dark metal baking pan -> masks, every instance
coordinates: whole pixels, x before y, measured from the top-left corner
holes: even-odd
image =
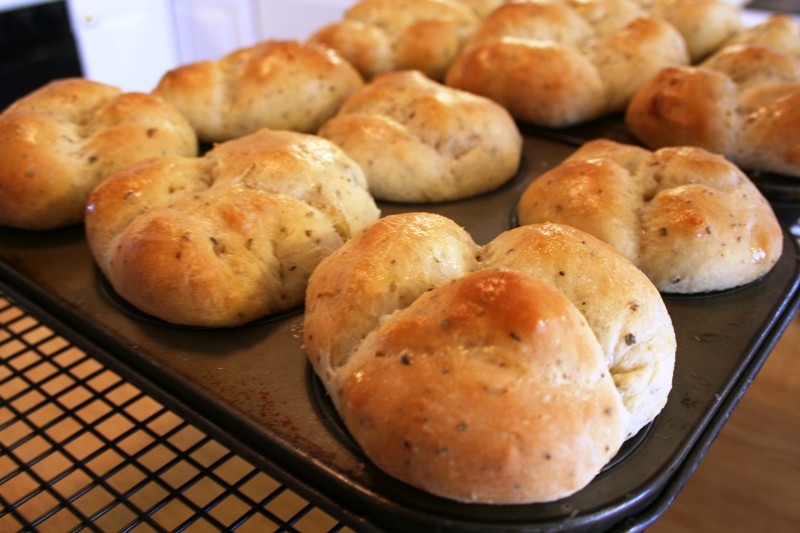
[[[663,413],[625,448],[624,457],[598,475],[586,488],[568,498],[553,503],[515,506],[465,505],[437,498],[400,483],[377,470],[366,460],[338,422],[307,363],[302,344],[302,310],[234,329],[213,330],[174,327],[135,313],[115,299],[96,268],[80,228],[40,233],[0,229],[0,287],[44,316],[54,328],[250,460],[355,529],[369,531],[595,531],[636,528],[653,520],[678,493],[797,308],[800,267],[796,241],[786,232],[784,255],[766,278],[740,289],[701,297],[666,297],[677,335],[678,349],[673,389]],[[528,183],[575,151],[575,144],[527,135],[523,167],[519,176],[498,190],[470,200],[432,205],[381,204],[383,214],[422,210],[440,213],[463,225],[481,245],[512,226],[514,203]]]

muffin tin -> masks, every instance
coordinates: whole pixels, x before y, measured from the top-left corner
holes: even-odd
[[[173,326],[141,313],[116,296],[95,265],[80,227],[39,233],[0,228],[0,287],[56,330],[216,438],[346,524],[359,531],[517,532],[641,530],[662,514],[693,471],[800,304],[800,253],[795,239],[785,230],[784,252],[779,262],[764,279],[734,290],[705,295],[664,297],[675,327],[678,344],[673,388],[662,414],[626,443],[618,455],[586,488],[563,500],[544,504],[504,506],[462,504],[438,498],[394,480],[371,465],[347,433],[307,361],[303,347],[301,308],[237,328],[216,330]],[[424,210],[447,216],[461,225],[482,245],[515,225],[515,202],[531,181],[563,160],[586,139],[602,136],[621,140],[624,133],[613,119],[593,123],[580,131],[544,132],[525,127],[524,157],[518,175],[503,187],[479,197],[451,203],[420,205],[379,203],[383,215]]]

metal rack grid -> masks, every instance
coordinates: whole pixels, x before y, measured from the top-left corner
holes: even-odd
[[[0,531],[62,532],[67,531],[170,531],[205,532],[216,531],[337,532],[349,529],[183,419],[33,317],[4,294],[0,293]]]

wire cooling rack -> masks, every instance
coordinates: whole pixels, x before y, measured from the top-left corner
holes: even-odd
[[[36,319],[4,294],[0,292],[0,532],[154,531],[219,532],[334,532],[351,530],[189,423]]]

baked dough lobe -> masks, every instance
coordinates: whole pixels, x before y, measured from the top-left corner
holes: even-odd
[[[647,8],[647,12],[651,16],[663,19],[675,26],[685,39],[690,58],[692,64],[699,62],[715,52],[727,42],[745,28],[740,7],[720,0],[654,0]]]
[[[325,123],[318,133],[343,148],[364,170],[372,195],[378,199],[401,202],[440,202],[467,198],[496,189],[516,175],[522,154],[522,137],[514,120],[506,110],[491,100],[445,86],[431,80],[418,71],[400,71],[379,75],[348,99],[335,117]]]
[[[289,40],[269,40],[233,52],[217,60],[202,61],[179,66],[164,74],[152,92],[174,104],[188,119],[203,142],[220,142],[251,134],[263,128],[314,133],[323,122],[335,114],[341,104],[350,94],[363,85],[363,80],[358,72],[336,52],[324,46]]]
[[[688,64],[690,60],[684,38],[674,26],[662,19],[648,16],[631,3],[619,0],[624,9],[613,9],[600,2],[555,2],[537,1],[506,4],[493,11],[484,19],[463,51],[450,66],[444,80],[447,85],[491,98],[508,109],[516,119],[547,127],[565,127],[624,110],[631,96],[650,78],[667,66]]]
[[[91,192],[86,213],[87,239],[99,267],[118,294],[144,312],[175,324],[206,327],[232,327],[302,304],[307,279],[318,262],[340,246],[356,231],[377,218],[379,214],[359,167],[332,143],[308,134],[262,130],[254,134],[220,144],[200,158],[167,157],[150,160],[118,172]]]
[[[480,20],[478,13],[465,3],[448,0],[362,0],[348,9],[342,20],[325,26],[310,36],[309,42],[323,44],[336,50],[356,67],[366,80],[371,80],[376,74],[397,70],[420,70],[434,80],[441,81],[449,65],[460,51],[464,41]]]
[[[642,270],[661,291],[668,293],[697,293],[729,289],[757,280],[770,271],[783,252],[783,232],[769,203],[746,175],[721,156],[696,147],[670,147],[651,152],[645,148],[599,139],[585,144],[560,165],[545,173],[529,185],[520,199],[518,214],[520,224],[534,224],[547,221],[570,225],[595,236],[619,250]]]
[[[576,491],[611,458],[623,440],[623,407],[606,367],[597,341],[575,307],[552,286],[517,271],[483,269],[424,294],[409,307],[384,320],[354,354],[351,365],[356,368],[343,383],[341,413],[355,438],[380,467],[421,488],[465,501],[508,502],[555,499]]]
[[[71,78],[52,81],[13,103],[0,114],[0,225],[32,230],[48,230],[82,223],[87,196],[94,186],[109,175],[143,159],[165,155],[196,156],[198,149],[197,137],[187,120],[171,105],[157,97],[141,93],[125,93],[119,88],[80,78]]]
[[[305,345],[311,364],[327,388],[348,429],[370,459],[389,474],[424,490],[459,501],[489,503],[522,503],[553,500],[572,494],[587,484],[614,455],[623,441],[653,419],[667,401],[674,366],[675,337],[670,318],[657,290],[626,258],[594,237],[565,226],[550,224],[522,227],[503,233],[485,247],[478,246],[462,228],[445,217],[422,212],[380,218],[319,264],[310,279],[306,298]]]
[[[757,26],[738,33],[729,43],[696,67],[667,67],[637,91],[625,113],[625,122],[631,132],[643,143],[653,149],[669,146],[697,146],[724,156],[743,169],[800,177],[800,72],[800,26],[785,16],[778,15]]]

